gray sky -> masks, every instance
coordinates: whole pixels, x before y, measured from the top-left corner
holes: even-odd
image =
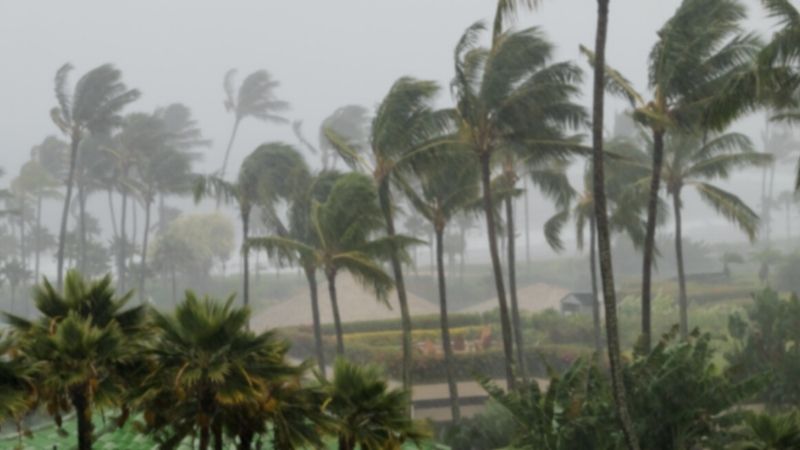
[[[9,173],[2,186],[27,158],[30,147],[57,130],[47,114],[54,103],[53,74],[66,61],[76,66],[72,82],[87,70],[109,61],[123,70],[125,83],[141,90],[144,96],[127,111],[150,110],[174,101],[190,105],[206,135],[214,141],[200,170],[211,171],[220,166],[232,119],[223,108],[222,77],[229,68],[239,68],[240,78],[256,69],[267,69],[282,83],[277,95],[291,103],[290,118],[305,120],[306,134],[314,138],[320,120],[338,107],[351,102],[373,107],[397,78],[404,75],[437,80],[444,86],[442,104],[451,101],[447,87],[452,74],[454,44],[467,26],[478,20],[491,18],[495,3],[491,0],[350,0],[262,1],[138,0],[0,1],[0,165]],[[680,0],[612,0],[608,60],[639,86],[645,87],[647,55],[655,39],[656,31],[678,6]],[[559,59],[579,60],[578,43],[593,44],[596,8],[595,0],[546,0],[536,13],[520,17],[519,26],[541,25],[558,47]],[[289,127],[244,121],[232,158],[233,168],[259,143],[272,140],[293,140]],[[753,12],[752,24],[765,35],[769,29],[756,0],[745,0]],[[745,120],[746,131],[756,131],[762,120]],[[618,102],[611,102],[609,112],[623,107]],[[591,92],[587,89],[582,102],[589,103]]]

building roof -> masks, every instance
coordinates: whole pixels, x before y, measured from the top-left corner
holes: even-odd
[[[562,303],[566,300],[573,298],[579,302],[584,306],[589,307],[593,305],[594,301],[594,297],[592,293],[576,292],[571,292],[563,296],[558,303]]]
[[[521,312],[532,313],[540,312],[549,309],[559,309],[559,300],[569,293],[569,290],[560,286],[543,283],[535,283],[519,288],[517,292],[518,305]],[[496,297],[472,306],[458,312],[465,313],[483,313],[492,311],[498,308],[498,300]]]

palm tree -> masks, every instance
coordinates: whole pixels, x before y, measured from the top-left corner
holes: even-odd
[[[29,410],[33,403],[35,390],[32,378],[37,367],[28,365],[22,358],[16,358],[12,355],[15,351],[14,340],[0,334],[0,423],[10,419],[19,420],[21,416]]]
[[[684,187],[693,187],[700,197],[719,214],[734,223],[746,233],[751,241],[755,239],[758,226],[758,216],[736,195],[711,184],[710,181],[727,179],[733,170],[754,167],[763,167],[771,163],[771,155],[755,152],[749,139],[744,134],[730,133],[711,136],[672,133],[665,139],[664,158],[661,175],[668,195],[672,197],[675,226],[675,241],[679,286],[680,332],[683,338],[688,337],[688,304],[682,247],[682,193]]]
[[[367,147],[369,118],[367,109],[359,105],[346,105],[337,109],[330,115],[324,119],[320,127],[318,138],[319,142],[318,146],[313,145],[302,134],[302,121],[296,121],[292,123],[293,132],[301,143],[314,154],[321,154],[323,170],[335,170],[338,156],[338,151],[326,136],[327,130],[331,130],[338,136],[353,144],[359,151]]]
[[[584,171],[582,189],[577,192],[574,204],[571,208],[559,211],[545,223],[544,230],[546,239],[551,248],[557,251],[564,249],[561,235],[563,227],[569,219],[574,219],[576,226],[576,241],[578,250],[583,250],[585,239],[585,228],[589,227],[589,264],[593,306],[592,311],[594,330],[595,351],[600,355],[603,348],[597,269],[597,233],[595,212],[592,163],[588,162]],[[646,207],[647,199],[642,190],[631,187],[643,172],[617,163],[613,160],[605,161],[608,175],[605,181],[608,206],[612,209],[609,213],[609,224],[613,232],[626,233],[635,246],[640,246],[644,236],[644,222],[640,214]],[[610,153],[623,157],[628,153],[626,149],[632,144],[626,139],[615,139],[604,144]]]
[[[433,101],[439,90],[437,83],[404,77],[396,81],[377,108],[370,130],[369,141],[369,155],[371,162],[360,156],[358,141],[339,134],[332,128],[325,129],[325,136],[347,163],[371,173],[377,188],[379,202],[387,235],[390,239],[396,237],[395,220],[396,207],[391,192],[392,186],[410,167],[410,162],[418,155],[431,148],[431,142],[439,138],[450,125],[450,114],[433,110]],[[400,309],[403,333],[403,385],[407,390],[413,386],[411,367],[412,363],[411,320],[399,248],[389,255]]]
[[[765,129],[760,133],[764,152],[773,156],[772,164],[763,167],[762,172],[761,207],[762,233],[765,243],[769,245],[772,233],[772,208],[780,206],[775,204],[774,193],[774,180],[777,165],[791,162],[795,157],[794,153],[800,143],[794,136],[791,128],[785,124],[773,127],[768,120]],[[775,118],[791,123],[794,112],[779,113]]]
[[[634,110],[634,119],[650,129],[653,141],[652,168],[647,224],[644,247],[642,287],[642,340],[645,350],[649,350],[652,338],[651,311],[651,288],[652,266],[655,249],[655,235],[665,136],[674,131],[722,129],[741,112],[741,107],[723,109],[715,105],[722,103],[733,84],[745,73],[750,73],[750,64],[761,47],[756,35],[742,33],[742,21],[746,19],[746,8],[737,0],[683,0],[678,9],[658,33],[659,38],[649,55],[648,84],[654,98],[649,102],[617,71],[605,65],[605,86],[610,92],[626,99]],[[594,53],[582,47],[592,63],[598,64]]]
[[[492,195],[492,168],[495,157],[502,152],[516,150],[536,166],[542,164],[551,157],[564,157],[570,150],[562,141],[561,130],[565,124],[578,126],[584,118],[583,110],[569,100],[575,93],[575,84],[579,78],[579,71],[570,63],[551,63],[552,47],[537,27],[518,31],[502,31],[502,23],[512,2],[499,2],[491,48],[481,48],[477,42],[485,25],[477,23],[466,30],[455,49],[455,65],[456,75],[452,83],[457,105],[455,112],[459,126],[458,134],[466,148],[475,155],[481,171],[484,211],[486,218],[490,252],[499,304],[506,364],[506,377],[510,386],[514,384],[512,329],[497,242],[497,224],[494,216],[495,200]]]
[[[48,412],[55,416],[56,422],[60,427],[62,413],[71,407],[76,411],[78,444],[78,450],[91,450],[94,438],[93,433],[92,414],[95,407],[112,406],[126,410],[127,394],[137,380],[136,373],[143,364],[139,358],[144,329],[145,310],[141,307],[124,308],[132,293],[119,297],[115,292],[109,275],[97,281],[86,280],[77,271],[71,270],[67,273],[63,293],[56,290],[47,279],[34,289],[33,298],[42,318],[32,321],[9,314],[4,315],[17,334],[20,343],[19,350],[24,362],[41,366],[35,378],[39,398],[46,403]]]
[[[179,193],[187,193],[191,191],[192,169],[192,162],[200,156],[191,151],[195,147],[208,145],[209,141],[203,139],[201,132],[192,118],[190,110],[184,105],[177,103],[158,110],[154,113],[155,125],[158,129],[154,131],[159,137],[155,145],[147,149],[136,161],[136,167],[141,184],[141,195],[145,211],[145,217],[139,272],[139,295],[142,300],[145,294],[145,280],[148,273],[147,256],[151,222],[151,208],[158,194],[163,195]]]
[[[248,116],[265,122],[280,123],[286,123],[288,120],[278,114],[286,110],[290,107],[287,102],[279,100],[275,95],[274,90],[279,86],[279,82],[273,79],[267,71],[263,70],[256,71],[247,76],[237,90],[234,86],[237,70],[231,69],[226,74],[224,80],[224,87],[226,98],[224,103],[226,111],[234,113],[234,124],[221,169],[218,175],[219,178],[224,180],[231,150],[241,121]]]
[[[53,136],[47,136],[42,143],[32,148],[31,153],[31,160],[37,167],[34,171],[37,181],[36,216],[34,230],[34,280],[38,284],[40,269],[40,253],[46,246],[40,237],[44,235],[40,232],[43,228],[41,223],[42,203],[45,198],[60,198],[60,193],[55,190],[63,175],[68,146],[65,142]]]
[[[617,307],[610,241],[610,233],[605,190],[605,174],[603,133],[604,127],[604,88],[607,84],[606,75],[606,45],[608,30],[609,8],[609,0],[597,0],[598,8],[595,46],[594,51],[594,66],[592,124],[592,163],[595,224],[597,231],[598,248],[604,301],[607,344],[613,395],[617,413],[628,450],[639,450],[639,442],[628,407],[623,376],[617,314]]]
[[[122,73],[110,64],[100,66],[88,72],[78,81],[72,93],[67,86],[68,76],[72,69],[72,65],[66,64],[57,71],[55,78],[55,90],[58,106],[51,110],[51,118],[58,127],[70,140],[69,166],[66,184],[67,189],[64,201],[59,236],[59,245],[57,255],[57,286],[61,287],[63,274],[64,250],[68,213],[69,212],[80,142],[87,136],[107,132],[121,124],[122,119],[119,114],[126,105],[136,100],[139,96],[139,90],[129,90],[121,81]]]
[[[227,203],[235,202],[239,209],[242,226],[243,244],[242,248],[243,262],[243,301],[245,306],[249,306],[249,237],[250,215],[254,206],[258,205],[270,211],[280,199],[291,199],[300,188],[305,185],[309,174],[305,161],[298,151],[290,145],[281,143],[268,143],[260,146],[245,158],[240,169],[237,182],[232,183],[216,176],[199,177],[195,182],[194,191],[196,203],[204,196],[212,196]]]
[[[477,168],[472,162],[471,156],[463,152],[454,152],[448,158],[433,162],[426,162],[415,164],[415,170],[419,184],[419,194],[409,188],[406,194],[414,207],[424,219],[430,222],[435,233],[436,247],[436,264],[438,279],[441,336],[450,400],[452,420],[457,424],[460,420],[460,411],[457,387],[453,366],[453,352],[450,336],[448,315],[446,281],[444,262],[444,241],[446,228],[456,215],[474,206],[480,194],[480,187]]]
[[[328,397],[326,409],[337,420],[338,442],[338,450],[353,450],[357,447],[364,450],[399,449],[404,442],[409,441],[417,443],[426,436],[419,426],[409,418],[406,413],[410,404],[410,397],[407,391],[399,389],[390,389],[379,368],[369,365],[359,366],[338,358],[335,364],[333,379],[329,382],[323,382],[323,387]]]
[[[792,239],[792,234],[791,230],[792,228],[791,219],[792,211],[792,207],[797,204],[798,200],[796,193],[789,191],[783,191],[778,194],[776,201],[783,206],[785,214],[786,224],[786,238],[790,243]]]
[[[149,351],[153,358],[151,374],[140,397],[148,432],[177,443],[195,430],[199,430],[199,449],[207,450],[213,436],[215,450],[223,449],[223,414],[226,409],[247,405],[267,392],[271,384],[298,374],[299,368],[289,365],[285,360],[289,345],[270,330],[257,334],[247,330],[250,314],[248,308],[233,308],[234,295],[222,302],[206,297],[201,299],[188,290],[184,301],[178,305],[172,314],[154,313],[154,323],[158,334]],[[240,438],[250,431],[242,428]]]
[[[315,203],[310,214],[310,222],[315,235],[313,244],[281,236],[271,236],[248,239],[248,247],[264,249],[273,254],[310,264],[313,259],[315,267],[323,271],[327,279],[337,342],[337,355],[342,356],[344,352],[344,342],[336,286],[336,277],[342,271],[349,272],[357,281],[373,290],[378,300],[385,303],[389,291],[394,286],[392,278],[380,266],[381,261],[389,258],[390,253],[396,248],[401,250],[401,256],[407,258],[404,247],[417,241],[401,235],[373,238],[374,233],[384,226],[382,214],[373,183],[367,176],[357,173],[350,173],[340,176],[333,185],[324,203]]]
[[[746,425],[739,438],[733,447],[737,450],[788,450],[800,447],[800,418],[797,411],[774,415],[752,413],[745,418]]]

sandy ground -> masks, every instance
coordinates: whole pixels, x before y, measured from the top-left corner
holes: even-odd
[[[549,309],[559,310],[559,301],[571,291],[559,286],[542,283],[535,283],[518,289],[518,302],[520,311],[531,313],[539,312]],[[491,311],[499,307],[497,298],[492,299],[485,301],[461,311],[463,313],[483,313]]]
[[[342,273],[336,278],[337,295],[340,313],[343,322],[353,322],[373,320],[395,319],[400,317],[396,293],[392,292],[389,297],[389,305],[379,302],[371,291],[361,286],[348,274]],[[294,294],[290,299],[270,307],[255,316],[252,321],[253,328],[258,329],[304,325],[310,325],[312,321],[310,298],[308,289],[302,289]],[[412,315],[429,315],[438,314],[439,310],[438,306],[409,292],[408,296],[409,308]],[[333,319],[327,283],[320,282],[318,287],[319,293],[320,314],[322,323],[332,323]]]

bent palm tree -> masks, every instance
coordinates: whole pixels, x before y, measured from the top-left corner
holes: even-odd
[[[273,79],[267,71],[259,70],[248,75],[236,91],[234,86],[236,73],[236,69],[231,69],[226,74],[224,80],[224,87],[226,98],[224,103],[226,111],[234,113],[234,123],[231,135],[226,150],[222,166],[218,177],[224,180],[231,151],[241,121],[247,117],[252,117],[265,122],[286,123],[288,120],[278,114],[286,110],[290,107],[287,102],[279,100],[275,95],[274,90],[279,86],[279,82]]]
[[[431,147],[431,142],[440,137],[450,124],[449,113],[434,111],[433,101],[439,90],[436,82],[402,78],[394,83],[378,107],[370,129],[369,144],[371,163],[359,155],[358,141],[339,134],[332,128],[325,128],[325,135],[330,144],[334,146],[346,162],[371,173],[378,191],[378,198],[388,238],[396,237],[395,220],[396,207],[391,192],[392,186],[404,172],[409,170],[411,161],[418,155]],[[410,390],[413,384],[411,369],[412,362],[411,321],[399,248],[389,254],[401,315],[403,334],[403,386]]]
[[[250,216],[254,206],[259,206],[271,212],[280,199],[291,199],[300,187],[304,186],[308,177],[308,169],[304,160],[297,150],[288,144],[278,143],[270,143],[259,146],[243,161],[236,183],[227,182],[220,177],[212,176],[199,177],[195,182],[194,193],[196,203],[204,196],[212,196],[227,203],[235,202],[239,209],[242,226],[243,286],[243,301],[245,306],[249,306],[249,247],[247,243],[249,238]]]
[[[506,366],[506,378],[510,386],[514,384],[512,329],[497,242],[497,224],[494,216],[495,202],[491,191],[493,161],[502,150],[520,149],[521,154],[530,153],[534,164],[542,164],[546,153],[552,150],[552,157],[564,157],[568,150],[562,147],[561,131],[564,125],[578,126],[584,118],[583,110],[569,100],[575,92],[574,85],[578,78],[578,71],[569,63],[551,63],[552,47],[537,27],[514,32],[503,32],[496,24],[491,49],[481,48],[477,42],[485,25],[477,23],[466,30],[455,50],[455,76],[452,86],[456,99],[455,113],[463,146],[475,156],[481,173],[484,213],[486,218],[490,252],[500,311]],[[498,17],[502,16],[503,6],[507,1],[498,6]]]
[[[447,293],[444,260],[444,240],[446,228],[456,215],[473,207],[480,194],[480,187],[477,168],[472,162],[471,156],[463,152],[454,152],[448,158],[432,163],[428,162],[415,164],[415,173],[419,182],[419,195],[410,189],[406,189],[406,194],[414,207],[434,228],[436,243],[436,263],[440,309],[440,320],[441,336],[450,400],[452,421],[457,424],[460,420],[460,412],[457,385],[453,367],[453,352],[450,336],[447,301]]]
[[[652,157],[652,172],[646,232],[644,246],[642,286],[642,339],[645,350],[649,350],[652,338],[651,311],[651,286],[652,268],[655,251],[655,236],[665,136],[674,131],[721,129],[741,112],[739,108],[720,109],[717,105],[729,92],[728,87],[750,70],[750,63],[761,48],[756,35],[742,33],[742,23],[746,18],[746,10],[739,0],[683,0],[678,9],[658,33],[659,39],[649,54],[648,84],[654,98],[649,102],[617,71],[603,64],[605,69],[604,86],[611,93],[627,100],[634,109],[634,119],[650,129],[654,143]],[[581,46],[582,52],[588,56],[590,63],[597,65],[596,56],[589,50]]]
[[[50,113],[53,121],[70,140],[69,166],[66,184],[66,193],[62,212],[57,257],[57,285],[60,289],[62,284],[65,240],[67,229],[67,221],[74,182],[80,142],[86,136],[100,133],[104,133],[121,124],[122,119],[119,114],[124,107],[139,97],[139,91],[128,89],[121,81],[122,73],[110,64],[100,66],[86,73],[77,83],[73,92],[68,92],[68,76],[72,69],[71,64],[66,64],[57,71],[55,78],[55,93],[58,104]]]
[[[668,193],[672,198],[675,226],[675,241],[679,286],[680,332],[684,340],[688,335],[688,304],[682,246],[682,193],[684,187],[693,187],[703,201],[713,208],[716,212],[735,224],[745,232],[751,241],[755,239],[758,226],[758,215],[737,196],[711,184],[710,181],[727,179],[734,170],[765,166],[770,164],[772,160],[771,155],[755,152],[749,139],[745,135],[733,133],[710,136],[706,142],[704,136],[672,133],[665,141],[665,159],[661,175]]]
[[[379,301],[385,302],[389,291],[394,285],[392,278],[381,268],[380,261],[387,259],[395,248],[400,249],[402,257],[407,258],[403,247],[416,241],[401,235],[392,237],[370,238],[374,233],[383,227],[382,215],[372,181],[360,173],[350,173],[340,177],[334,184],[325,202],[314,204],[310,218],[316,241],[312,244],[285,237],[275,236],[248,239],[248,247],[265,249],[272,254],[304,262],[313,260],[315,266],[323,271],[327,279],[337,342],[337,355],[344,355],[344,342],[336,286],[336,277],[342,271],[350,272],[360,284],[371,288]]]

